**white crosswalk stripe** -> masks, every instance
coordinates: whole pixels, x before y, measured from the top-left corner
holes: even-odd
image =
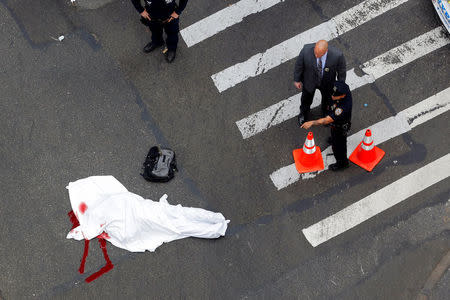
[[[367,0],[321,24],[291,38],[263,52],[255,55],[243,62],[239,63],[211,76],[217,89],[222,92],[234,86],[239,83],[268,71],[291,59],[295,58],[299,53],[304,44],[316,42],[318,38],[329,40],[333,39],[391,10],[408,1],[409,0]]]
[[[240,22],[247,16],[260,12],[284,1],[285,0],[242,0],[225,8],[191,25],[180,31],[181,34],[188,47],[190,47]]]
[[[397,204],[422,191],[450,176],[448,169],[450,162],[450,153],[440,158],[390,184],[353,204],[321,221],[302,230],[303,233],[312,246],[315,247],[344,232],[354,227]]]
[[[443,29],[440,27],[426,33],[391,50],[363,64],[360,68],[366,75],[359,77],[356,74],[354,69],[348,70],[346,82],[352,90],[356,89],[372,82],[429,53],[450,43],[450,40]],[[301,93],[281,101],[249,116],[236,122],[236,124],[244,139],[251,137],[281,123],[297,116],[299,112]],[[317,107],[321,101],[321,94],[317,92],[313,101],[312,108]]]
[[[450,109],[450,87],[443,91],[424,100],[400,112],[395,116],[383,120],[370,126],[375,144],[377,145],[411,130],[418,125],[422,124],[443,113]],[[327,147],[322,153],[325,166],[325,170],[319,172],[299,174],[295,167],[294,163],[279,169],[270,175],[272,181],[278,190],[282,189],[302,179],[314,178],[317,174],[327,170],[329,165],[335,162],[331,147]],[[347,143],[348,157],[361,141],[364,135],[365,129],[363,129],[358,132],[348,137]]]

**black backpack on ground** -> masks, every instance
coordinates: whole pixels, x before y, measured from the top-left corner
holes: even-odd
[[[174,177],[174,172],[177,171],[176,160],[174,151],[170,149],[155,146],[150,148],[145,161],[143,164],[143,171],[141,175],[148,181],[157,182],[166,182],[170,180]]]

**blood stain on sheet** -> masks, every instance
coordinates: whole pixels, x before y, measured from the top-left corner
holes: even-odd
[[[82,213],[80,214],[84,214],[88,207],[87,206],[84,202],[81,202],[79,206],[79,211]]]
[[[98,237],[99,238],[106,239],[110,239],[110,236],[105,232],[101,233]]]

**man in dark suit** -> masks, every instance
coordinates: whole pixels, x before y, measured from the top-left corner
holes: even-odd
[[[314,44],[308,44],[304,46],[300,53],[295,65],[294,78],[294,84],[297,89],[302,90],[300,113],[298,117],[298,121],[300,126],[309,119],[309,114],[314,95],[316,89],[319,89],[322,95],[322,101],[321,105],[322,111],[322,115],[326,116],[328,112],[328,107],[331,102],[331,96],[334,84],[336,80],[345,82],[346,76],[346,64],[345,59],[341,51],[331,46],[329,47],[327,41],[321,40]]]

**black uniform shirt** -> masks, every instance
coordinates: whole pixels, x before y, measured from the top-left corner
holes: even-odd
[[[333,101],[333,105],[332,105],[330,110],[329,115],[334,121],[333,123],[338,126],[343,125],[350,122],[351,121],[352,105],[352,97],[350,91],[345,97],[339,100],[331,100]]]
[[[166,19],[175,11],[179,16],[185,8],[187,4],[188,0],[179,0],[179,4],[177,7],[175,0],[144,0],[144,5],[151,18],[160,19]],[[145,10],[141,3],[141,0],[130,0],[138,12],[141,13]]]

